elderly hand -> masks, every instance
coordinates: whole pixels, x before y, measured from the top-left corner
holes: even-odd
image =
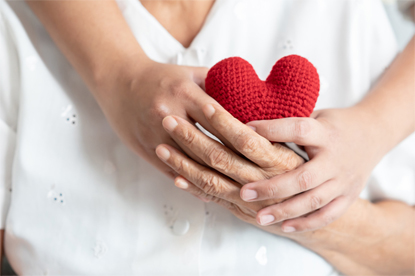
[[[254,224],[267,225],[278,221],[270,221],[269,215],[262,215],[262,210],[257,217],[257,212],[264,207],[283,201],[285,199],[271,199],[253,203],[242,201],[240,194],[241,184],[268,178],[295,169],[303,163],[303,159],[287,148],[278,144],[272,144],[266,139],[257,134],[250,128],[240,122],[218,105],[208,105],[203,108],[208,123],[228,141],[244,158],[218,142],[211,139],[199,131],[191,124],[176,116],[168,116],[163,121],[163,125],[168,133],[195,155],[214,170],[199,164],[170,146],[161,144],[156,151],[158,157],[183,177],[176,178],[176,186],[184,188],[192,194],[202,198],[212,200],[230,209],[237,217]]]

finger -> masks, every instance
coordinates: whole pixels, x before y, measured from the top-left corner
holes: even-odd
[[[161,145],[157,147],[156,152],[157,156],[180,175],[187,179],[207,194],[213,196],[224,199],[233,203],[244,204],[239,195],[240,185],[229,179],[228,179],[209,169],[198,164],[194,161],[190,159],[174,148],[167,145]]]
[[[241,190],[241,197],[247,201],[259,201],[267,199],[285,198],[307,191],[316,187],[329,180],[334,177],[335,170],[332,169],[330,163],[326,161],[325,155],[318,155],[311,161],[301,166],[295,170],[279,175],[267,180],[262,180],[257,182],[244,185]]]
[[[168,133],[164,132],[160,133],[158,130],[159,125],[154,123],[154,130],[151,128],[141,136],[147,137],[146,144],[151,145],[150,149],[153,155],[155,155],[155,147],[162,143],[170,145],[174,147],[187,154],[191,158],[202,165],[206,164],[204,162],[190,151],[182,144],[178,141],[171,137]],[[193,119],[189,118],[185,112],[176,111],[171,113],[187,121],[191,122]],[[164,167],[166,165],[162,162],[155,156],[158,161],[163,163]],[[153,135],[149,135],[150,132]]]
[[[209,123],[202,111],[203,106],[207,103],[213,103],[218,104],[216,101],[203,91],[200,93],[192,93],[192,97],[188,99],[189,102],[186,108],[187,115],[197,122],[205,129],[209,132],[216,137],[229,148],[234,149],[231,143],[225,139],[225,137],[213,127]],[[200,90],[202,88],[198,87],[196,88]]]
[[[263,171],[254,164],[236,154],[231,150],[218,142],[211,139],[202,133],[191,124],[181,118],[174,116],[167,116],[162,123],[167,132],[171,135],[173,139],[181,144],[186,152],[190,151],[210,167],[226,175],[241,184],[245,184],[264,177]]]
[[[208,104],[204,106],[203,111],[209,123],[231,143],[237,151],[238,151],[250,160],[263,168],[275,167],[276,159],[284,160],[285,159],[300,158],[293,152],[289,149],[284,147],[275,148],[269,141],[235,118],[220,106],[215,104]]]
[[[180,141],[176,139],[167,133],[164,134],[166,135],[160,135],[159,143],[157,145],[162,143],[167,144],[174,147],[180,151],[188,155],[189,157],[197,162],[202,165],[206,165],[205,164],[202,159],[201,159],[190,150]],[[155,148],[151,148],[150,150],[152,150],[152,155],[156,155],[155,154]],[[162,162],[155,156],[155,158],[165,166],[166,165]]]
[[[200,189],[190,182],[185,179],[185,178],[181,176],[177,176],[174,181],[176,187],[177,187],[188,192],[197,198],[207,203],[211,201],[213,198],[213,196],[208,195]]]
[[[205,91],[205,79],[206,79],[209,68],[203,67],[194,67],[192,71],[193,73],[193,81],[200,87]]]
[[[134,140],[132,141],[123,141],[127,144],[130,144],[133,151],[138,155],[148,162],[163,173],[170,178],[175,178],[177,175],[177,173],[163,162],[159,159],[155,153],[155,149],[151,144],[144,141],[138,141]],[[176,143],[166,132],[166,137],[161,137],[164,135],[155,136],[160,138],[160,142],[162,141],[167,144],[180,150],[179,146]]]
[[[211,196],[207,194],[190,182],[181,176],[178,176],[175,180],[175,185],[180,188],[188,192],[194,196],[205,202],[209,202],[212,201],[229,210],[238,218],[249,223],[254,223],[255,221],[256,212],[248,208],[244,208],[243,206],[238,206],[235,204],[225,200],[217,197]]]
[[[344,195],[335,199],[331,202],[319,210],[307,216],[303,217],[297,218],[283,222],[282,227],[283,232],[300,232],[311,231],[319,229],[326,226],[341,217],[349,207],[350,203]]]
[[[312,190],[302,194],[293,197],[279,204],[276,204],[265,208],[259,211],[257,215],[257,220],[260,225],[268,225],[299,217],[317,210],[325,206],[338,196],[339,194],[337,186],[333,182],[335,181],[327,181],[327,182]]]
[[[327,132],[322,124],[313,118],[284,118],[280,119],[249,122],[247,125],[253,127],[257,133],[271,141],[278,142],[292,142],[299,145],[308,146],[323,146],[327,140]]]
[[[174,138],[175,137],[170,137],[175,143],[178,146],[173,146],[176,148],[184,153],[185,153],[192,159],[198,163],[202,165],[206,165],[205,162],[196,155],[180,141],[179,140]],[[171,144],[167,143],[165,144],[169,144],[169,145]]]

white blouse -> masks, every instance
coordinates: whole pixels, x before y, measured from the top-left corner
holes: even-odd
[[[24,2],[0,0],[0,211],[2,226],[6,228],[5,247],[7,256],[13,268],[21,275],[294,275],[337,275],[335,269],[321,257],[292,241],[263,231],[239,220],[217,205],[200,201],[174,186],[172,182],[122,144],[110,127],[97,104],[81,79],[54,44],[41,24]],[[349,106],[360,100],[397,54],[395,39],[379,0],[216,0],[203,28],[187,49],[174,39],[137,0],[123,0],[118,2],[125,18],[147,55],[158,62],[208,67],[229,56],[240,56],[252,63],[261,78],[265,79],[276,60],[290,54],[299,54],[309,59],[320,72],[321,92],[316,108],[336,108]],[[387,155],[376,168],[362,196],[371,199],[392,198],[415,204],[415,139],[413,135]]]

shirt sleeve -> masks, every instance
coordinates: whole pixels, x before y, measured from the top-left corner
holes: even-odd
[[[8,26],[4,12],[4,3],[0,3],[0,8],[0,229],[5,229],[5,222],[10,203],[12,188],[12,168],[16,139],[17,118],[18,84],[19,74],[17,52],[14,46],[12,37],[8,29]]]

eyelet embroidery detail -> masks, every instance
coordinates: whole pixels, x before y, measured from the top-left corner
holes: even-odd
[[[62,116],[68,124],[75,126],[77,123],[77,114],[73,111],[71,110],[73,109],[72,105],[69,105],[64,108],[62,108],[61,118]]]
[[[55,185],[52,185],[51,190],[48,192],[47,197],[48,198],[52,201],[56,203],[59,203],[63,205],[65,204],[65,201],[64,196],[62,192],[59,192],[55,191]]]

